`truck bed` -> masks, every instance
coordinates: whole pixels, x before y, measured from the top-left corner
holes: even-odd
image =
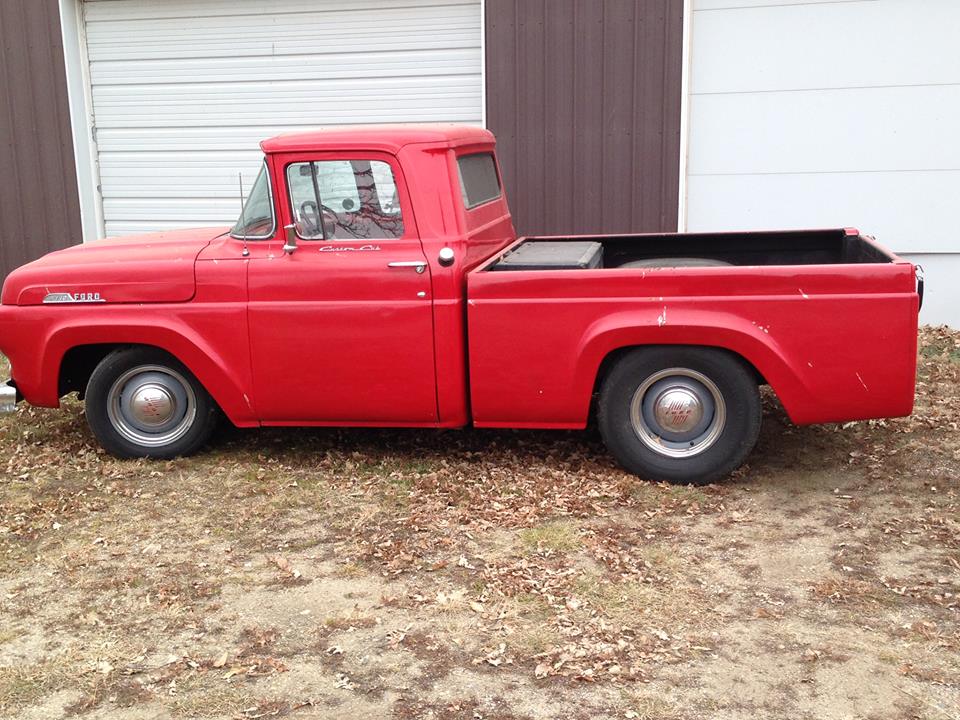
[[[672,235],[638,235],[522,238],[468,274],[468,332],[472,411],[476,426],[579,428],[585,426],[598,378],[618,352],[637,345],[699,345],[724,348],[742,357],[756,369],[758,381],[770,383],[793,421],[798,424],[908,415],[913,407],[918,299],[913,266],[853,230],[838,230]],[[596,269],[559,269],[492,272],[502,256],[521,244],[539,240],[601,243],[604,259]],[[623,268],[623,263],[666,256],[707,258],[729,263],[720,267]]]
[[[565,243],[577,248],[570,256],[580,257],[584,245],[600,245],[601,268],[610,269],[619,268],[628,263],[667,257],[707,259],[738,266],[852,264],[893,263],[893,257],[866,237],[851,229],[764,232],[583,236],[571,237],[553,236],[523,237],[503,255],[504,259],[487,267],[492,270],[513,269],[508,261],[515,256],[541,246],[552,249]],[[576,269],[577,263],[571,262],[568,269]]]

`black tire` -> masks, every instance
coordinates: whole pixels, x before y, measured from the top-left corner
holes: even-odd
[[[202,386],[185,366],[168,353],[155,348],[137,347],[116,350],[105,357],[94,370],[88,382],[85,397],[85,413],[92,432],[107,451],[120,458],[142,458],[167,459],[192,454],[206,443],[215,427],[218,415],[217,406]],[[142,399],[135,412],[133,403],[136,396]]]
[[[646,479],[681,484],[705,485],[723,478],[741,465],[756,444],[762,417],[758,384],[752,370],[736,356],[723,350],[699,347],[657,346],[635,349],[620,358],[603,381],[597,407],[598,425],[605,444],[615,459],[628,471]],[[680,424],[687,424],[689,430],[673,434],[667,429],[675,416]],[[689,404],[694,410],[671,399],[678,398],[686,402],[687,395],[697,399]]]

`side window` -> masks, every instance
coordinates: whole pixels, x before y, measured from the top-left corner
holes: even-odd
[[[332,160],[289,164],[286,172],[289,195],[297,232],[302,239],[313,240],[389,239],[402,237],[404,229],[396,184],[390,164],[380,161],[358,160]]]
[[[479,153],[458,157],[458,163],[459,177],[463,202],[466,208],[470,209],[499,198],[501,194],[501,188],[493,153]]]

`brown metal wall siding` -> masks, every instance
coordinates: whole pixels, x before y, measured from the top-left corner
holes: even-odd
[[[503,176],[518,231],[525,234],[649,231],[677,230],[679,175],[683,13],[683,0],[486,0],[486,59],[487,125],[497,135]]]
[[[82,233],[58,4],[57,0],[1,0],[0,5],[0,280],[13,269],[50,251],[82,241]]]

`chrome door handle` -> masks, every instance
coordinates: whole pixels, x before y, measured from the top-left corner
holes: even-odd
[[[426,261],[393,261],[388,263],[388,267],[393,268],[405,268],[410,267],[415,269],[417,273],[423,273],[425,270],[427,265]]]

